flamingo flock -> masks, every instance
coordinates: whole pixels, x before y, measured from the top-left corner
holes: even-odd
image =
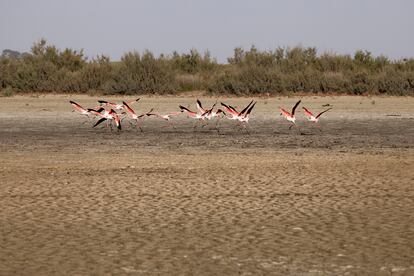
[[[81,116],[85,116],[94,128],[100,125],[103,125],[113,131],[114,127],[120,132],[122,129],[122,122],[125,120],[129,122],[130,128],[134,128],[143,131],[141,124],[145,117],[154,117],[169,123],[165,126],[175,127],[172,119],[184,114],[195,122],[193,128],[208,126],[214,120],[214,129],[219,130],[218,124],[221,119],[227,119],[236,122],[235,126],[237,126],[244,130],[248,131],[249,125],[249,119],[252,112],[257,103],[253,100],[239,111],[231,105],[221,102],[222,109],[220,108],[215,109],[217,101],[209,108],[203,107],[201,101],[197,99],[196,104],[197,111],[193,111],[188,107],[181,105],[178,106],[180,111],[176,111],[167,113],[155,113],[153,108],[146,112],[140,114],[131,107],[141,99],[138,98],[132,101],[119,103],[115,103],[103,100],[97,100],[98,105],[93,108],[86,108],[74,101],[69,101],[73,108],[73,112],[78,112]],[[296,125],[297,128],[296,119],[296,110],[302,100],[298,100],[289,112],[285,108],[279,107],[280,115],[284,117],[290,123],[289,130]],[[329,108],[324,110],[315,115],[307,107],[302,107],[305,116],[307,120],[313,123],[318,123],[321,116],[333,108]]]

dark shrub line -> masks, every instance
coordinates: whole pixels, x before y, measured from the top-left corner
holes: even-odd
[[[55,92],[121,94],[161,94],[195,90],[207,91],[214,94],[221,93],[240,95],[253,95],[303,92],[307,93],[381,94],[404,95],[414,95],[414,59],[390,61],[387,57],[382,56],[374,57],[369,51],[357,51],[353,56],[324,53],[318,56],[316,48],[278,48],[273,51],[260,51],[253,46],[248,50],[236,48],[232,57],[228,58],[228,64],[220,64],[207,52],[202,55],[196,50],[192,49],[189,53],[154,56],[150,51],[125,53],[119,62],[111,62],[107,56],[100,56],[88,61],[83,52],[70,49],[60,50],[42,40],[32,46],[31,53],[18,56],[6,55],[0,58],[0,88],[20,92]]]

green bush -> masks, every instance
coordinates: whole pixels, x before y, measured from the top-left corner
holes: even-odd
[[[405,74],[398,73],[394,70],[388,70],[382,73],[377,76],[375,80],[376,86],[376,91],[381,94],[405,95],[410,93],[410,89],[412,92],[412,86],[410,82],[410,78],[408,74],[404,73]]]
[[[111,78],[103,85],[103,90],[108,94],[133,94],[148,93],[152,94],[159,93],[169,93],[177,91],[173,72],[168,65],[163,59],[156,59],[151,52],[147,51],[140,55],[139,53],[135,52],[126,53],[121,59],[121,63],[113,70]]]
[[[1,93],[3,97],[10,97],[14,95],[14,91],[13,90],[11,87],[7,87],[3,89],[2,89]]]
[[[113,62],[107,57],[101,55],[89,61],[81,51],[69,49],[60,50],[43,39],[33,45],[31,53],[8,58],[0,57],[0,90],[7,88],[17,92],[58,92],[95,94],[99,93],[112,94],[159,94],[195,90],[206,90],[212,93],[224,93],[238,95],[251,95],[292,93],[344,93],[360,95],[370,93],[401,95],[414,95],[414,59],[406,59],[391,61],[385,56],[374,56],[368,51],[359,50],[352,55],[340,55],[332,53],[318,54],[316,48],[310,47],[277,48],[273,50],[262,51],[253,46],[249,49],[235,48],[233,56],[228,58],[228,64],[218,64],[207,50],[203,55],[193,48],[188,53],[154,56],[149,50],[142,53],[132,52],[126,53],[119,62]]]
[[[255,66],[244,68],[236,73],[227,73],[219,77],[208,87],[208,91],[212,92],[227,93],[238,95],[244,95],[268,93],[276,93],[284,91],[283,82],[281,75],[279,72],[272,70],[267,70],[266,68]]]

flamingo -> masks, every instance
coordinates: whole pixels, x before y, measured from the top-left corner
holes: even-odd
[[[257,102],[252,101],[241,111],[237,111],[233,106],[222,103],[221,104],[226,110],[230,115],[232,117],[230,117],[226,115],[227,118],[231,120],[235,120],[239,122],[239,124],[235,126],[237,127],[238,126],[243,127],[242,130],[245,129],[247,130],[246,127],[249,120],[249,116],[252,110]]]
[[[296,121],[295,115],[295,111],[298,105],[300,104],[301,100],[299,100],[294,106],[292,109],[291,113],[290,113],[281,107],[279,107],[279,108],[281,112],[281,116],[282,114],[285,118],[287,120],[293,124],[288,128],[291,129],[294,124],[295,126],[295,119]]]
[[[205,112],[201,114],[200,114],[196,112],[192,111],[189,109],[181,105],[179,105],[179,109],[180,108],[182,112],[186,112],[189,117],[194,119],[203,120],[205,119]]]
[[[155,116],[159,118],[163,119],[167,121],[170,121],[172,117],[180,115],[183,112],[173,112],[163,115],[156,113],[151,113],[151,111],[146,114],[148,116]]]
[[[69,101],[72,106],[73,106],[74,110],[72,111],[73,113],[76,109],[80,114],[81,115],[83,115],[88,117],[88,119],[90,114],[92,114],[86,109],[82,107],[82,106],[75,102],[70,100],[71,101]]]
[[[215,125],[213,128],[219,132],[219,128],[218,127],[219,123],[219,119],[224,116],[226,116],[226,113],[221,109],[217,109],[217,111],[213,111],[213,109],[216,104],[214,104],[212,108],[210,110],[206,110],[206,112],[201,115],[202,118],[208,121],[210,121],[214,119],[215,118],[217,118]],[[208,122],[205,123],[201,125],[202,128],[207,126],[208,124]]]
[[[108,111],[103,108],[98,109],[100,110],[89,109],[90,112],[100,117],[101,117],[94,125],[93,127],[95,127],[105,121],[109,122],[110,127],[112,132],[112,126],[111,121],[114,121],[116,126],[117,126],[119,132],[122,128],[121,125],[121,121],[119,115],[112,109],[109,111]],[[102,113],[100,112],[105,111]]]
[[[246,112],[246,113],[241,116],[240,116],[238,120],[243,123],[248,123],[249,119],[249,116],[250,114],[257,102],[254,102]]]
[[[220,114],[224,114],[222,115],[226,116],[226,114],[222,109],[218,109],[216,112],[212,110],[206,112],[209,112],[205,114],[205,118],[209,120],[211,120],[212,119],[220,116]]]
[[[301,107],[303,108],[305,113],[308,120],[309,121],[316,123],[319,121],[319,117],[326,112],[332,109],[333,108],[329,108],[321,112],[315,116],[314,115],[313,113],[306,108],[305,107]]]
[[[73,106],[74,110],[71,111],[73,112],[78,111],[82,116],[86,116],[88,120],[85,121],[81,124],[84,124],[90,122],[91,118],[90,115],[94,115],[87,109],[86,109],[77,103],[73,101],[69,101],[72,106]]]
[[[207,110],[203,108],[201,103],[199,99],[197,99],[196,104],[198,110],[200,114],[205,114],[203,113],[207,112]]]
[[[242,124],[242,131],[244,128],[248,132],[247,126],[249,121],[249,116],[251,112],[255,106],[257,102],[254,102],[247,110],[246,112],[238,117],[238,121]]]
[[[171,119],[173,117],[180,115],[183,111],[180,112],[173,112],[166,114],[161,114],[148,112],[146,115],[149,116],[154,116],[158,118],[162,119],[166,121],[174,128],[176,127],[172,124]]]
[[[188,117],[192,118],[193,119],[197,120],[193,126],[194,130],[197,126],[197,123],[200,122],[201,122],[207,119],[207,115],[209,114],[209,110],[207,110],[203,113],[201,113],[201,114],[191,110],[181,105],[178,107],[182,110],[180,111],[183,112],[187,113]],[[202,124],[202,127],[206,126]]]
[[[205,116],[205,118],[209,120],[209,119],[214,118],[211,115],[215,106],[216,106],[217,102],[214,103],[210,109],[207,109],[203,108],[201,103],[200,100],[197,99],[197,103],[196,105],[199,112]]]
[[[98,100],[98,103],[102,105],[110,106],[113,109],[118,110],[122,110],[124,107],[124,102],[121,104],[110,102],[103,100]],[[126,103],[129,105],[130,105],[140,100],[140,98],[136,98],[138,99],[128,102]]]
[[[232,120],[240,120],[249,108],[253,103],[253,99],[241,112],[238,112],[235,108],[230,105],[229,105],[222,103],[221,104],[231,116],[232,117],[226,117]]]
[[[135,126],[139,128],[141,131],[141,132],[143,131],[141,127],[138,123],[139,123],[139,119],[150,113],[154,109],[152,109],[146,113],[139,115],[137,115],[135,111],[124,101],[122,102],[124,107],[124,108],[126,111],[126,113],[130,115],[131,119],[136,121],[136,125]]]

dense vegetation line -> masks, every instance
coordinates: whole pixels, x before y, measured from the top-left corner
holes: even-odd
[[[54,92],[118,94],[171,94],[182,91],[202,90],[214,94],[222,93],[240,95],[296,93],[327,93],[414,95],[414,59],[407,59],[392,61],[384,56],[374,57],[369,51],[357,51],[353,56],[326,53],[318,54],[316,48],[308,47],[278,48],[273,51],[261,51],[253,46],[248,50],[236,48],[232,57],[228,58],[228,64],[218,64],[208,51],[202,55],[196,49],[184,54],[173,53],[156,57],[148,50],[142,53],[132,52],[125,53],[119,62],[112,62],[108,57],[101,55],[89,61],[81,51],[69,49],[61,50],[52,45],[48,45],[44,39],[32,45],[31,53],[16,56],[4,55],[0,58],[0,88],[4,95],[10,95],[14,92]]]

